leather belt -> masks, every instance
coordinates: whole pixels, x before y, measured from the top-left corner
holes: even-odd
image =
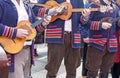
[[[30,45],[26,45],[22,48],[25,49],[26,49],[30,47]]]
[[[72,32],[70,31],[64,31],[64,34],[70,34]]]

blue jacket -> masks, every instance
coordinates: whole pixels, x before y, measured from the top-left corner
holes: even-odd
[[[64,34],[63,36],[64,32],[64,25],[65,21],[60,19],[58,19],[48,25],[46,29],[46,42],[49,43],[64,44],[64,39],[63,41],[64,37]],[[72,34],[71,32],[72,39],[71,43],[73,48],[80,48],[81,38],[79,26],[80,18],[80,12],[78,13],[72,13],[71,20],[72,18]],[[84,7],[83,2],[83,0],[70,0],[73,7],[74,8],[83,8]],[[33,9],[36,15],[40,12],[37,11],[39,11],[39,7],[35,7],[37,6],[33,7]],[[40,1],[38,2],[43,4],[47,2],[49,0],[38,0]],[[61,3],[66,1],[64,0],[55,0],[56,2],[60,4]]]
[[[4,30],[5,32],[6,26],[11,27],[16,27],[17,26],[18,16],[17,10],[15,6],[12,2],[11,0],[0,0],[0,36],[5,36],[3,34]],[[25,7],[28,13],[30,22],[32,23],[35,22],[35,17],[30,7],[29,8],[29,4],[28,6],[25,2],[24,5],[25,3]],[[8,54],[8,57],[11,62],[10,71],[11,72],[15,71],[14,70],[14,55]],[[17,29],[15,29],[12,36],[11,37],[11,38],[15,38],[16,36]],[[32,52],[33,54],[33,46],[31,46],[31,53],[33,56]]]
[[[117,52],[117,47],[118,43],[117,45],[117,40],[114,34],[115,31],[119,29],[120,29],[120,26],[119,21],[114,22],[113,21],[112,26],[111,28],[106,30],[102,29],[102,23],[101,19],[103,19],[107,17],[110,17],[115,18],[119,16],[118,12],[119,10],[117,6],[113,3],[111,3],[110,6],[114,8],[114,12],[112,13],[108,12],[102,13],[98,11],[96,12],[91,12],[90,17],[89,15],[89,20],[87,21],[84,20],[82,16],[81,17],[81,23],[84,27],[88,29],[89,36],[88,34],[89,40],[89,45],[94,47],[98,49],[99,50],[103,51],[106,47],[107,44],[107,48],[109,52]],[[99,8],[100,7],[92,3],[89,7],[95,8]],[[100,1],[102,5],[106,5],[108,4],[104,4],[106,3],[102,1],[104,0],[100,0]]]

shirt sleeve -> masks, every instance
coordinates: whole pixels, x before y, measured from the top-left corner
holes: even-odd
[[[0,36],[5,36],[11,38],[15,38],[16,37],[17,29],[15,28],[10,27],[1,23],[3,16],[3,11],[4,7],[3,9],[1,3],[0,6]]]

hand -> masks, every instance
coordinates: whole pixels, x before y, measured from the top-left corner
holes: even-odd
[[[62,6],[58,7],[56,11],[58,12],[58,15],[63,15],[61,14],[66,15],[67,15],[68,11],[68,7],[65,5],[60,5]]]
[[[67,14],[68,10],[67,11],[67,6],[65,5],[59,5],[61,6],[54,7],[50,9],[49,10],[48,14],[52,14],[50,13],[55,12],[57,13],[53,15],[55,15],[60,14],[58,15],[63,14]]]
[[[113,25],[107,22],[103,22],[102,24],[102,28],[106,30],[112,26]]]
[[[42,23],[43,26],[47,26],[51,21],[51,16],[47,16]]]
[[[86,44],[87,43],[89,42],[89,38],[83,38],[83,40]]]
[[[17,29],[17,32],[16,37],[21,38],[26,38],[27,37],[29,33],[28,34],[28,30],[22,29]]]
[[[105,12],[107,11],[107,6],[100,6],[100,12],[104,13]]]
[[[52,7],[54,8],[50,8],[48,12],[48,14],[50,14],[54,12],[56,12],[56,14],[53,15],[57,15],[56,9],[58,7]]]
[[[84,18],[88,18],[91,12],[89,8],[88,9],[84,9],[82,12],[82,14]]]
[[[120,5],[120,0],[116,0],[117,5]]]

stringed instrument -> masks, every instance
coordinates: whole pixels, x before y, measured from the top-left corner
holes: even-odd
[[[70,18],[72,14],[72,12],[81,12],[86,8],[73,8],[71,4],[67,2],[62,2],[64,3],[59,4],[55,1],[54,0],[50,1],[52,0],[48,1],[44,4],[32,3],[29,4],[33,4],[37,6],[41,6],[49,9],[55,7],[63,5],[67,6],[67,14],[63,14],[59,15],[60,14],[57,15],[53,15],[52,17],[52,21],[51,19],[52,22],[59,18],[63,20],[66,20]],[[100,11],[100,8],[89,8],[92,12],[93,11]],[[105,7],[105,9],[106,9],[106,8]],[[88,8],[87,8],[87,9],[88,9]]]
[[[16,27],[18,30],[20,28],[28,30],[29,35],[25,38],[18,38],[12,39],[7,37],[1,36],[0,37],[0,43],[4,50],[9,53],[11,54],[15,54],[19,52],[23,47],[24,46],[24,42],[27,40],[31,40],[35,38],[36,34],[36,29],[32,27],[31,28],[31,23],[29,21],[25,20],[20,22],[19,22],[17,26]]]
[[[61,6],[59,7],[54,11],[47,15],[43,18],[42,18],[34,23],[32,25],[29,21],[25,20],[24,20],[18,23],[16,27],[17,29],[21,28],[27,30],[28,30],[29,35],[25,38],[20,39],[22,38],[18,38],[12,39],[7,37],[1,36],[0,37],[0,44],[6,52],[10,53],[11,54],[15,54],[20,52],[20,49],[21,51],[24,45],[24,42],[28,40],[29,42],[29,40],[33,40],[36,36],[37,32],[36,34],[36,30],[35,27],[39,25],[43,22],[46,17],[50,15],[51,16],[57,13],[61,12],[62,9],[64,9],[64,6]]]
[[[113,23],[118,21],[119,19],[120,21],[120,17],[113,18],[111,17],[104,17],[106,18],[102,18],[101,21],[103,22],[107,22],[112,24]]]

